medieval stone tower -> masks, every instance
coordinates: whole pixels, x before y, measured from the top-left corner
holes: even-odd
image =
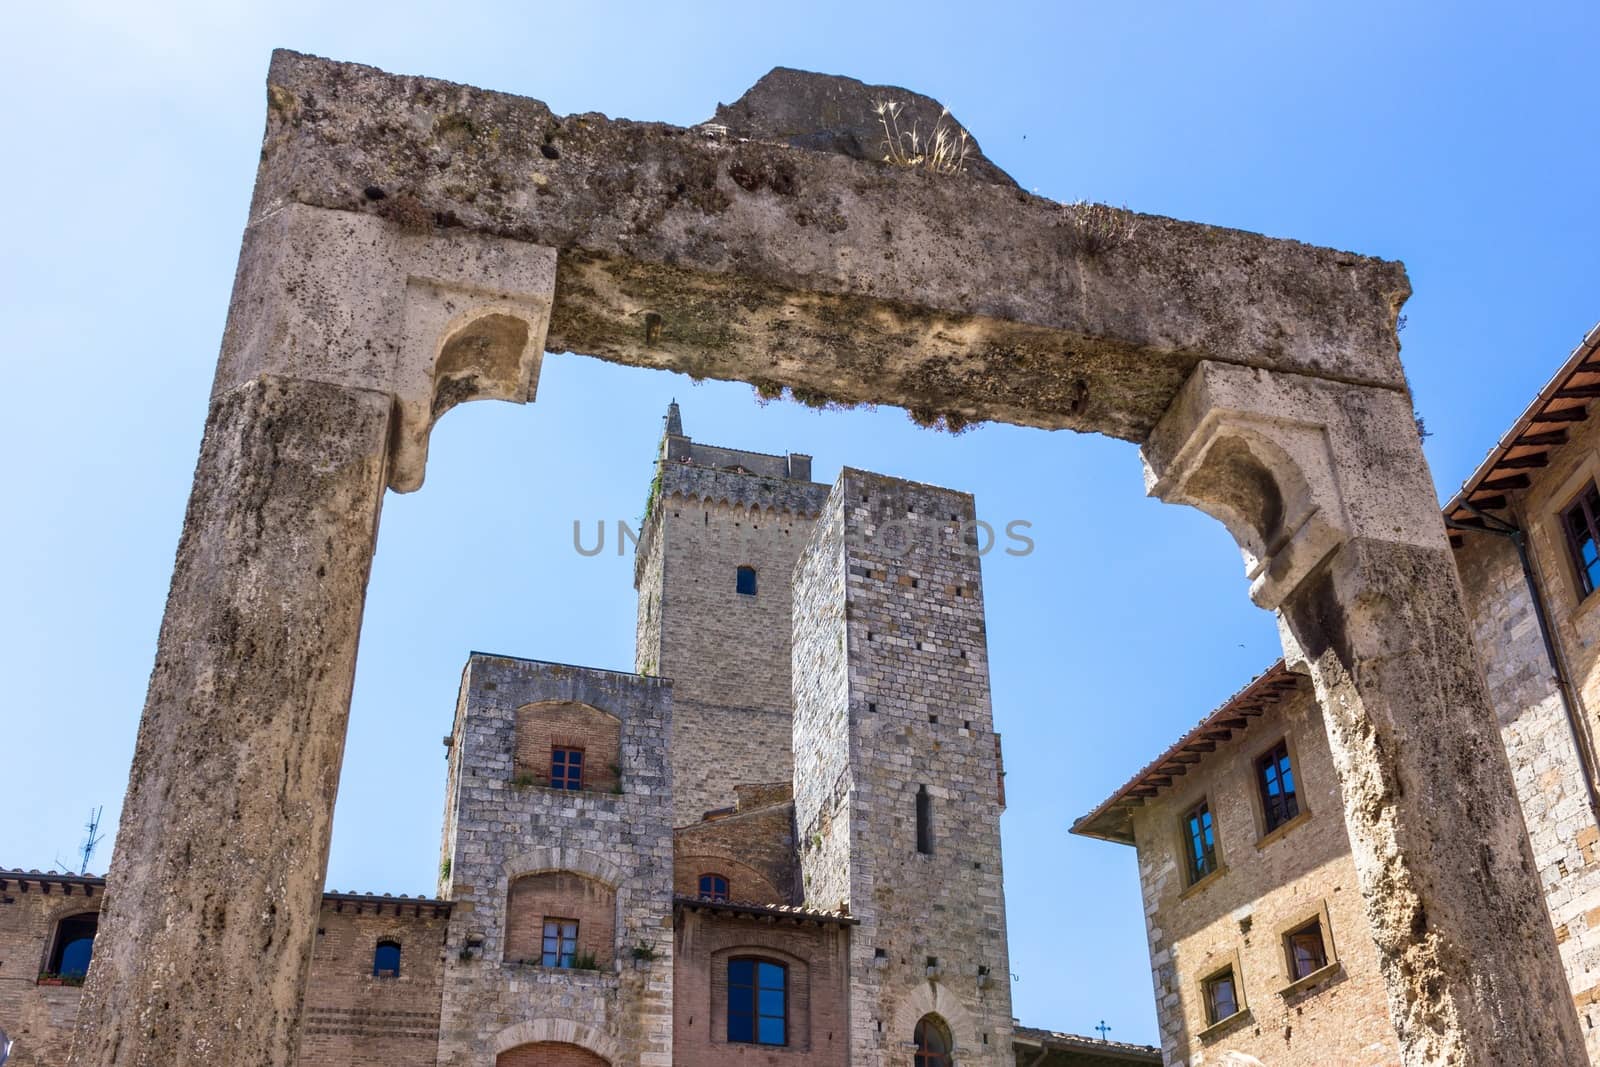
[[[993,730],[973,500],[966,494],[847,469],[834,485],[796,570],[793,644],[795,807],[805,899],[814,906],[845,909],[859,921],[851,945],[851,1063],[897,1064],[922,1018],[944,1019],[961,1047],[962,1064],[1011,1062],[1011,1006],[999,826],[1002,805],[998,739]]]
[[[675,719],[672,740],[676,826],[697,822],[706,813],[735,804],[734,786],[790,780],[792,571],[829,488],[810,481],[811,457],[802,454],[770,455],[701,444],[685,435],[677,403],[670,405],[636,560],[635,581],[638,592],[637,672],[674,680]]]

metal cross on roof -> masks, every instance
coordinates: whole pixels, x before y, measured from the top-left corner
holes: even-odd
[[[1100,1038],[1103,1042],[1107,1040],[1106,1034],[1112,1029],[1102,1018],[1099,1024],[1094,1029],[1100,1033]]]

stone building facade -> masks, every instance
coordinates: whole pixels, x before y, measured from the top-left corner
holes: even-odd
[[[628,674],[474,651],[464,667],[451,731],[437,895],[426,899],[326,893],[311,968],[297,1062],[308,1067],[343,1065],[732,1067],[946,1067],[950,1064],[1105,1065],[1159,1062],[1156,1050],[1013,1024],[1000,844],[1000,747],[990,703],[982,588],[971,495],[848,469],[831,486],[811,481],[808,455],[774,456],[704,445],[686,436],[676,404],[670,408],[637,551],[637,672]],[[98,910],[101,879],[0,871],[0,1026],[17,1041],[15,1064],[62,1063],[77,1009],[76,972],[61,980],[55,958]]]
[[[1133,845],[1137,850],[1163,1053],[1169,1065],[1217,1062],[1230,1051],[1273,1063],[1314,1048],[1317,1062],[1398,1064],[1398,1043],[1386,1013],[1384,988],[1358,893],[1343,805],[1317,704],[1281,662],[1193,729],[1074,827],[1075,832]],[[1594,739],[1600,722],[1600,492],[1600,429],[1590,417],[1591,401],[1600,395],[1600,326],[1587,335],[1444,510],[1475,644],[1482,662],[1572,998],[1585,1025],[1590,1063],[1600,1063],[1600,792]],[[1271,832],[1262,825],[1265,757],[1284,739],[1296,782],[1296,815]],[[1186,819],[1206,799],[1214,825],[1216,869],[1192,879]],[[1327,964],[1305,980],[1296,977],[1288,934],[1305,929],[1316,911]],[[1217,1020],[1206,983],[1225,970],[1234,974],[1236,1012]]]

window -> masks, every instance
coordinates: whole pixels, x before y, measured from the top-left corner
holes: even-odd
[[[1600,492],[1591,481],[1581,494],[1562,514],[1562,522],[1580,585],[1581,595],[1587,597],[1600,583]]]
[[[373,968],[373,977],[398,977],[400,973],[401,945],[391,939],[378,942],[374,953]]]
[[[97,929],[98,913],[85,913],[64,918],[58,923],[55,944],[51,954],[48,973],[62,977],[81,978],[86,975],[92,956],[92,947]]]
[[[739,566],[736,572],[736,592],[742,595],[755,596],[757,592],[757,571],[751,566]]]
[[[554,789],[577,790],[582,789],[584,752],[581,748],[559,747],[552,747],[550,784]]]
[[[699,898],[714,901],[727,901],[729,898],[728,881],[723,875],[709,873],[699,876]]]
[[[1203,800],[1187,812],[1183,820],[1184,841],[1187,855],[1187,879],[1191,885],[1214,872],[1217,868],[1213,818],[1207,800]]]
[[[1214,1025],[1235,1015],[1240,1010],[1234,970],[1230,967],[1211,976],[1202,983],[1202,987],[1208,1025]]]
[[[1323,935],[1320,917],[1284,935],[1291,981],[1305,978],[1327,966],[1329,961]]]
[[[1286,740],[1282,740],[1256,760],[1257,783],[1261,799],[1265,833],[1270,833],[1297,816],[1299,811],[1294,773]]]
[[[543,924],[543,941],[541,961],[542,965],[548,967],[571,967],[575,958],[578,926],[577,920],[553,918],[546,918]]]
[[[787,1044],[786,1003],[787,970],[784,965],[772,961],[752,958],[736,958],[728,962],[728,998],[727,1035],[729,1042],[782,1045]]]
[[[923,1017],[917,1022],[914,1032],[914,1042],[915,1046],[914,1067],[949,1067],[952,1063],[953,1042],[947,1026],[937,1015],[930,1014]]]
[[[916,848],[919,853],[931,855],[933,851],[933,841],[931,797],[928,792],[926,785],[921,785],[916,796]]]

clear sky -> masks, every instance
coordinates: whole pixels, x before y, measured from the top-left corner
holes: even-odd
[[[696,123],[779,64],[910,86],[943,100],[1021,185],[1060,200],[1084,198],[1405,260],[1413,283],[1403,354],[1430,430],[1427,451],[1442,493],[1458,485],[1600,313],[1594,4],[746,4],[307,4],[284,0],[252,9],[210,1],[179,4],[11,4],[0,46],[9,91],[0,114],[0,356],[5,362],[0,594],[0,865],[46,868],[74,856],[88,808],[103,804],[114,828],[190,481],[260,143],[268,50],[280,46],[539,97],[558,110]],[[1085,1033],[1104,1017],[1114,1039],[1154,1041],[1154,1014],[1132,850],[1067,835],[1068,825],[1279,653],[1272,619],[1249,605],[1237,551],[1218,523],[1143,498],[1136,449],[1103,439],[990,426],[954,440],[919,431],[897,410],[819,414],[784,403],[758,408],[748,388],[550,355],[532,408],[479,403],[452,411],[435,432],[424,491],[387,500],[367,611],[329,877],[335,889],[432,892],[443,798],[443,747],[462,663],[472,648],[621,669],[632,665],[631,560],[573,551],[572,522],[638,518],[664,407],[676,395],[691,436],[735,447],[815,453],[819,480],[845,464],[974,491],[985,518],[1030,520],[1038,550],[1022,559],[991,554],[985,568],[996,722],[1005,735],[1009,810],[1003,819],[1016,1012],[1025,1022]]]

